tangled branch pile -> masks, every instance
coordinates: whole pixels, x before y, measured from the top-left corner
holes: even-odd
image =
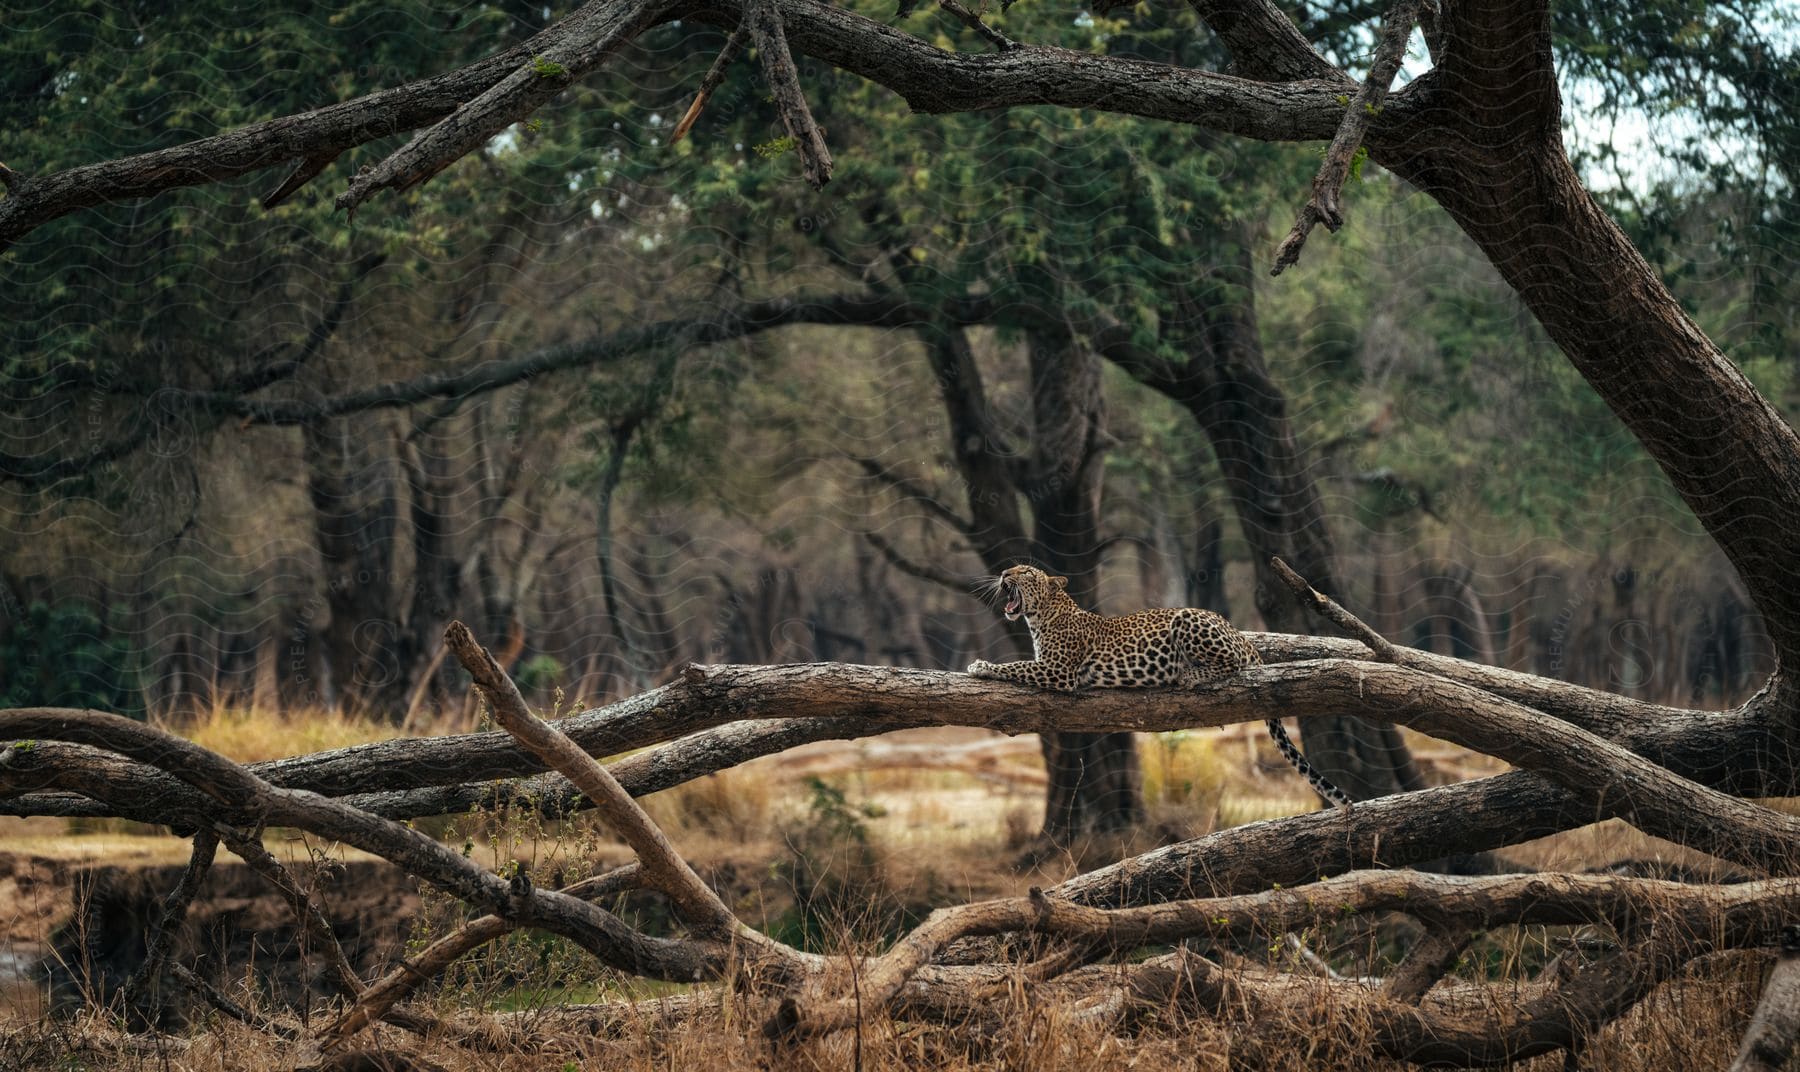
[[[245,767],[155,728],[101,712],[33,708],[1,712],[0,812],[13,815],[112,816],[165,825],[194,841],[192,859],[149,942],[150,959],[124,989],[129,1004],[170,983],[293,1048],[301,1064],[328,1061],[378,1021],[476,1046],[542,1044],[508,1016],[439,1015],[407,997],[463,956],[520,927],[561,935],[612,969],[647,979],[716,983],[655,1005],[703,1017],[751,1007],[772,1045],[784,1048],[894,1019],[977,1022],[1021,991],[1079,1022],[1122,1033],[1171,1008],[1234,1023],[1276,1041],[1297,1029],[1295,1010],[1326,1009],[1368,1025],[1354,1044],[1381,1057],[1429,1065],[1490,1065],[1559,1050],[1572,1052],[1663,984],[1716,955],[1753,950],[1768,960],[1786,942],[1735,1068],[1779,1068],[1795,1042],[1800,820],[1734,795],[1746,787],[1704,785],[1705,748],[1692,731],[1695,715],[1497,669],[1396,649],[1290,574],[1302,599],[1362,637],[1372,658],[1343,643],[1270,635],[1258,639],[1272,664],[1187,693],[1104,691],[1069,698],[945,673],[836,665],[690,668],[672,685],[552,724],[531,715],[511,679],[460,622],[445,639],[490,703],[502,733],[388,742]],[[1212,833],[1013,899],[941,909],[879,956],[825,957],[783,944],[743,923],[697,875],[633,798],[808,741],[867,736],[906,726],[958,723],[1022,732],[1190,727],[1325,711],[1375,714],[1502,758],[1521,768],[1502,776]],[[172,939],[222,843],[277,887],[324,958],[341,1007],[307,1028],[245,1008],[169,956]],[[372,982],[359,978],[337,944],[327,913],[260,844],[265,827],[295,828],[377,854],[482,913]],[[1725,886],[1606,875],[1544,874],[1456,877],[1392,868],[1456,852],[1498,847],[1611,815],[1766,876]],[[500,805],[560,816],[591,807],[636,855],[636,862],[556,890],[535,888],[526,872],[494,873],[402,820]],[[1421,926],[1411,950],[1384,979],[1284,972],[1232,952],[1369,913],[1403,913]],[[1449,974],[1479,932],[1514,925],[1590,925],[1605,937],[1572,943],[1508,1000]],[[678,938],[649,935],[600,905],[629,888],[664,895],[684,928]],[[558,1009],[562,1019],[594,1031],[650,1022],[644,1006],[617,1002]],[[1755,725],[1755,702],[1708,719],[1708,730]],[[658,745],[606,766],[592,756]]]

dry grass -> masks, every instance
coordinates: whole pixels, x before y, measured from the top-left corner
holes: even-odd
[[[162,727],[237,761],[250,763],[392,739],[405,735],[399,726],[372,719],[345,715],[334,711],[276,712],[250,707],[219,707],[190,718],[162,723]]]
[[[1172,837],[1315,806],[1255,726],[1235,730],[1149,736],[1141,749],[1146,791],[1159,824],[1136,840],[1093,845],[1021,875],[1008,865],[1035,831],[1042,799],[1032,791],[959,772],[912,768],[883,769],[807,782],[765,759],[646,798],[649,811],[746,921],[785,941],[828,952],[877,950],[936,906],[1015,894]],[[1408,1066],[1356,1056],[1365,1028],[1326,1004],[1294,1009],[1291,1024],[1248,1028],[1164,1012],[1119,1037],[1069,1022],[1057,1005],[1015,996],[995,1025],[870,1024],[859,1039],[864,1069],[1144,1069],[1387,1070]],[[744,1006],[731,1014],[648,1018],[613,1037],[544,1028],[534,1053],[482,1052],[384,1030],[366,1040],[422,1054],[446,1070],[483,1069],[836,1069],[852,1067],[858,1039],[849,1034],[776,1055],[758,1031],[761,1012]],[[1753,1008],[1762,968],[1738,957],[1665,987],[1592,1042],[1580,1065],[1589,1071],[1722,1068]],[[19,1004],[10,1027],[0,1015],[0,1070],[190,1069],[196,1072],[293,1067],[295,1054],[284,1045],[215,1016],[162,1051],[123,1049],[105,1018],[46,1019]],[[522,933],[467,959],[423,997],[445,1017],[668,993],[673,988],[633,984],[560,943]],[[497,868],[521,862],[541,885],[564,881],[625,861],[625,851],[588,817],[553,824],[515,815],[457,817],[443,835]],[[182,731],[237,759],[254,760],[396,736],[392,727],[346,719],[281,719],[235,710],[215,712]],[[1528,865],[1581,871],[1624,859],[1661,860],[1706,870],[1712,860],[1641,835],[1615,822],[1519,846],[1508,854]],[[170,837],[71,836],[31,824],[32,842],[5,846],[67,860],[178,863],[186,848]],[[1494,982],[1497,1008],[1544,958],[1544,932],[1491,934],[1460,973]],[[1392,931],[1363,930],[1308,939],[1346,975],[1384,970],[1400,948]],[[464,918],[459,904],[426,896],[413,939],[425,942]],[[656,898],[631,897],[611,906],[652,932],[669,926]],[[1522,1065],[1543,1072],[1564,1067],[1558,1055]],[[940,731],[910,731],[907,740],[931,742]],[[947,730],[941,739],[967,742],[970,730]],[[236,997],[254,1005],[259,996],[240,987]]]
[[[994,1023],[979,1025],[871,1022],[863,1030],[776,1052],[759,1031],[761,1009],[744,1002],[672,1017],[649,1016],[612,1036],[556,1029],[548,1018],[527,1029],[536,1049],[526,1052],[483,1051],[381,1029],[362,1038],[363,1051],[406,1052],[449,1072],[610,1069],[622,1072],[705,1069],[709,1072],[767,1072],[771,1069],[963,1072],[994,1069],[1070,1072],[1131,1069],[1135,1072],[1239,1072],[1394,1072],[1412,1065],[1361,1056],[1364,1025],[1339,1015],[1325,1002],[1293,1007],[1282,1023],[1260,1025],[1257,1031],[1169,1010],[1120,1035],[1070,1021],[1055,1004],[1011,1000]],[[1583,1072],[1684,1072],[1724,1068],[1755,1001],[1762,968],[1752,957],[1737,957],[1662,989],[1591,1041],[1580,1056]],[[67,1072],[71,1069],[104,1069],[125,1072],[251,1072],[296,1066],[299,1050],[222,1018],[164,1048],[122,1047],[115,1026],[103,1017],[85,1017],[0,1030],[0,1067],[13,1072]],[[1525,1072],[1559,1072],[1566,1067],[1560,1053],[1514,1065]]]

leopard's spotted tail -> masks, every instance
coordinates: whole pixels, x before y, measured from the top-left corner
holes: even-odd
[[[1302,775],[1320,796],[1338,806],[1350,806],[1353,802],[1351,798],[1322,775],[1305,757],[1287,734],[1280,719],[1267,719],[1266,726],[1279,751],[1295,770]],[[1240,647],[1244,666],[1261,666],[1263,662],[1257,648],[1240,634]]]
[[[1315,769],[1294,744],[1279,719],[1268,719],[1266,723],[1268,731],[1282,755],[1309,783],[1319,795],[1339,806],[1350,806],[1352,802],[1350,798]]]

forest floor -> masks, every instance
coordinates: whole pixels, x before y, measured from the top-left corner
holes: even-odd
[[[871,742],[819,743],[647,798],[650,813],[747,922],[786,942],[820,951],[876,950],[939,906],[1015,894],[1184,836],[1316,807],[1257,726],[1226,730],[1145,736],[1141,752],[1153,823],[1132,838],[1095,841],[1022,872],[1015,865],[1041,818],[1042,769],[1035,742],[961,729],[916,730]],[[71,1014],[85,993],[105,992],[134,967],[144,932],[187,858],[185,842],[133,824],[0,820],[0,1069],[142,1068],[239,1069],[293,1066],[279,1044],[218,1017],[176,1028],[169,1049],[121,1049],[103,1019]],[[1329,1009],[1295,1009],[1294,1043],[1271,1051],[1221,1025],[1166,1018],[1122,1040],[1058,1020],[1055,1010],[1033,1005],[984,1028],[891,1025],[774,1056],[753,1020],[656,1021],[616,1038],[564,1038],[566,1056],[496,1054],[430,1041],[424,1049],[443,1068],[852,1068],[1162,1068],[1377,1069],[1404,1066],[1341,1056],[1357,1025],[1334,1022]],[[286,906],[230,855],[222,852],[176,952],[247,1002],[273,1008],[306,993],[311,975]],[[1605,1032],[1583,1055],[1583,1069],[1724,1068],[1754,1004],[1760,967],[1733,960],[1665,987]],[[459,909],[378,860],[271,831],[265,843],[317,889],[364,977],[462,919]],[[429,996],[441,1013],[473,1007],[525,1015],[564,1003],[671,992],[628,984],[563,947],[519,934],[463,962]],[[625,861],[626,851],[585,819],[550,825],[466,817],[434,823],[434,832],[496,866],[520,859],[542,883],[573,879]],[[1523,868],[1586,870],[1645,860],[1711,872],[1713,861],[1611,822],[1512,848],[1505,855]],[[242,760],[365,740],[375,731],[345,725],[338,736],[286,743],[216,718],[191,733]],[[1392,938],[1367,931],[1315,937],[1313,948],[1343,974],[1373,974],[1388,966]],[[1433,781],[1450,781],[1500,770],[1493,761],[1420,737],[1411,742]],[[1531,963],[1544,934],[1495,936],[1473,969],[1501,979]],[[645,896],[610,905],[652,932],[667,927],[662,904]],[[418,1044],[385,1028],[367,1039]],[[1524,1067],[1563,1068],[1561,1056],[1548,1056]]]

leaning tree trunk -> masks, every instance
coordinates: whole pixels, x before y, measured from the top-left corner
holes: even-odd
[[[1596,392],[1636,436],[1738,571],[1764,619],[1784,669],[1800,658],[1800,586],[1794,579],[1793,527],[1800,516],[1800,436],[1686,314],[1655,272],[1582,185],[1563,148],[1548,11],[1534,4],[1530,18],[1480,5],[1445,6],[1443,59],[1433,77],[1442,81],[1417,119],[1370,140],[1373,157],[1434,198],[1481,248]],[[1762,758],[1791,768],[1800,747],[1800,717],[1788,674],[1776,674],[1774,711],[1786,745],[1782,755]]]

